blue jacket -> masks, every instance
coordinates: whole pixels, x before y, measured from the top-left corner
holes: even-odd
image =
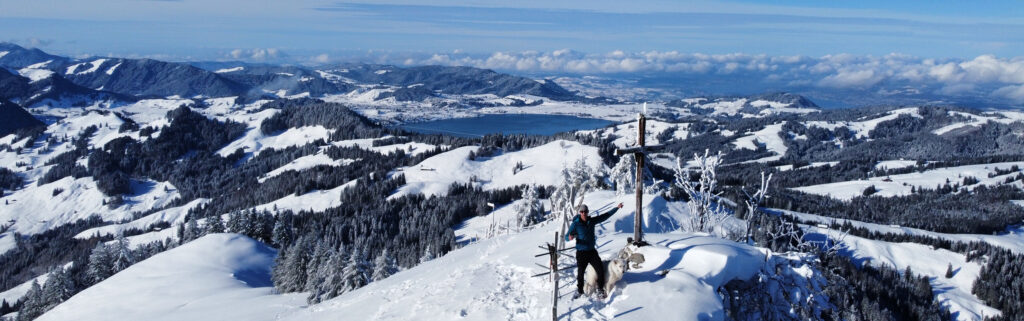
[[[577,251],[594,250],[596,249],[596,241],[595,226],[611,217],[615,213],[618,211],[618,207],[613,209],[602,215],[590,217],[585,221],[581,219],[579,215],[576,216],[571,224],[565,237],[568,242],[570,234],[576,238],[575,247]]]

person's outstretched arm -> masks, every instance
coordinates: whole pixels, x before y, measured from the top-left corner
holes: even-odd
[[[623,207],[623,203],[619,203],[617,206],[606,213],[595,217],[591,219],[596,223],[600,223],[606,220],[616,213],[619,209]]]

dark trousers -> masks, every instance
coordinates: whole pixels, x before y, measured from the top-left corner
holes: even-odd
[[[602,260],[597,250],[576,250],[577,272],[577,293],[583,293],[585,278],[584,279],[587,265],[591,265],[597,274],[597,284],[600,292],[604,292],[605,276]]]

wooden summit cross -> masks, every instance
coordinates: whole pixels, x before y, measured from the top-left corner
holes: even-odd
[[[636,161],[636,206],[634,224],[634,228],[633,245],[642,246],[647,244],[643,239],[642,222],[643,224],[642,205],[643,193],[644,165],[646,154],[660,149],[664,146],[658,145],[647,146],[645,143],[646,125],[646,103],[644,103],[642,112],[638,113],[637,138],[636,146],[628,148],[616,149],[615,156],[621,156],[629,153],[633,154]]]

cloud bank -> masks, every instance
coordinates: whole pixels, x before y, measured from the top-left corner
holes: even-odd
[[[608,75],[617,74],[670,74],[698,77],[745,77],[753,81],[827,89],[867,90],[885,92],[900,89],[911,89],[925,93],[949,96],[986,96],[1024,104],[1024,57],[1003,58],[987,54],[967,59],[950,58],[946,59],[922,58],[898,54],[875,56],[840,54],[817,57],[803,56],[779,56],[740,54],[709,54],[654,51],[635,52],[631,53],[618,50],[602,54],[590,54],[564,49],[548,52],[531,51],[519,52],[497,52],[487,55],[475,55],[458,52],[413,56],[377,55],[378,62],[408,66],[431,65],[468,66],[521,73],[540,74]]]

